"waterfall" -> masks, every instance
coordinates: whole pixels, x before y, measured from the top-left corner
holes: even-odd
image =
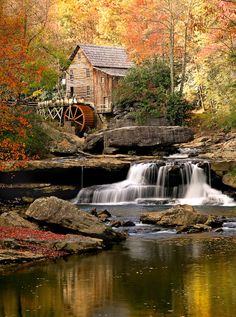
[[[210,177],[205,172],[203,168],[197,163],[186,161],[160,161],[156,162],[142,163],[131,165],[126,180],[116,183],[101,185],[96,185],[81,189],[75,200],[76,203],[110,204],[125,203],[177,203],[186,203],[194,205],[209,204],[214,204],[229,205],[233,204],[233,200],[220,192],[212,188],[209,184]],[[206,167],[206,172],[209,173],[209,168],[208,163],[204,162]]]

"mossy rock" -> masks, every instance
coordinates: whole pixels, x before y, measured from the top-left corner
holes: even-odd
[[[228,173],[223,176],[222,180],[224,184],[234,188],[236,188],[236,169],[234,169],[234,170]]]

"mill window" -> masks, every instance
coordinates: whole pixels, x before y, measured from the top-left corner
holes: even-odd
[[[69,74],[70,81],[73,81],[74,79],[74,74],[72,69],[70,69]]]
[[[70,97],[73,97],[74,95],[74,87],[70,87]]]
[[[90,70],[88,69],[86,69],[86,77],[90,77]]]
[[[90,86],[87,86],[86,93],[87,96],[90,96],[91,92]]]

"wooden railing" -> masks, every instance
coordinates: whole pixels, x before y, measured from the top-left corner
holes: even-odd
[[[24,106],[34,107],[38,106],[38,102],[37,101],[23,100],[8,100],[3,102],[9,106],[17,106],[15,105]]]

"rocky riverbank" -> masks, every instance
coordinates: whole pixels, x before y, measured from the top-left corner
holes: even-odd
[[[144,162],[152,160],[160,160],[161,156],[116,154],[110,155],[84,155],[79,152],[76,156],[51,158],[50,159],[30,161],[25,167],[18,171],[8,170],[0,173],[0,201],[5,202],[15,200],[21,203],[28,203],[39,197],[45,197],[53,195],[63,199],[73,199],[81,188],[91,186],[95,184],[99,185],[109,183],[119,182],[125,179],[130,166],[134,162]],[[190,159],[196,159],[207,160],[210,164],[213,187],[224,191],[235,197],[236,179],[236,133],[232,133],[216,137],[198,137],[194,141],[176,146],[176,152]],[[163,159],[168,160],[168,157]]]
[[[6,163],[6,171],[0,173],[0,203],[14,200],[23,203],[28,203],[39,197],[48,197],[53,195],[63,199],[73,199],[82,187],[118,182],[125,179],[131,163],[162,159],[167,159],[170,154],[180,153],[191,159],[201,158],[209,161],[212,174],[213,184],[216,188],[224,191],[235,197],[236,179],[236,132],[195,135],[194,139],[190,129],[178,127],[131,127],[125,127],[88,134],[85,138],[80,138],[72,134],[59,131],[47,126],[52,138],[50,145],[51,158],[27,162],[26,166],[19,171],[12,170],[10,162]],[[128,154],[90,154],[97,151],[101,152],[105,147],[111,149],[116,148],[115,152],[124,150],[122,144],[126,144],[125,149],[130,150]],[[142,154],[137,155],[140,150]],[[174,142],[182,142],[177,144]]]
[[[10,203],[16,198],[16,203],[25,204],[32,203],[27,210],[20,217],[19,213],[11,212],[2,213],[0,220],[1,233],[0,238],[0,263],[18,263],[78,253],[101,250],[125,238],[125,236],[107,226],[95,216],[86,214],[78,210],[78,208],[66,200],[74,198],[80,189],[87,186],[116,182],[124,180],[132,162],[142,162],[161,159],[160,152],[156,155],[136,155],[132,154],[92,155],[85,152],[90,136],[85,140],[76,140],[75,135],[71,140],[68,134],[60,134],[59,143],[54,139],[51,152],[60,156],[38,161],[28,162],[23,169],[17,171],[11,170],[10,161],[7,165],[8,170],[0,173],[0,203],[5,204],[9,199]],[[236,132],[222,133],[206,136],[199,136],[187,143],[175,144],[172,149],[191,158],[207,159],[211,165],[211,170],[219,180],[220,186],[227,186],[226,190],[230,189],[235,196],[236,180]],[[207,221],[199,223],[194,223],[190,230],[210,230]],[[156,141],[152,139],[151,149],[154,145]],[[81,219],[86,222],[81,228]],[[186,139],[193,137],[189,134]],[[111,147],[118,144],[112,143]],[[172,134],[172,143],[174,138]]]
[[[97,217],[89,213],[84,212],[70,202],[54,197],[48,198],[41,198],[34,201],[25,211],[20,213],[15,211],[3,212],[0,216],[0,265],[7,264],[28,262],[36,260],[40,260],[78,253],[96,252],[104,249],[127,238],[125,234],[114,230]]]

